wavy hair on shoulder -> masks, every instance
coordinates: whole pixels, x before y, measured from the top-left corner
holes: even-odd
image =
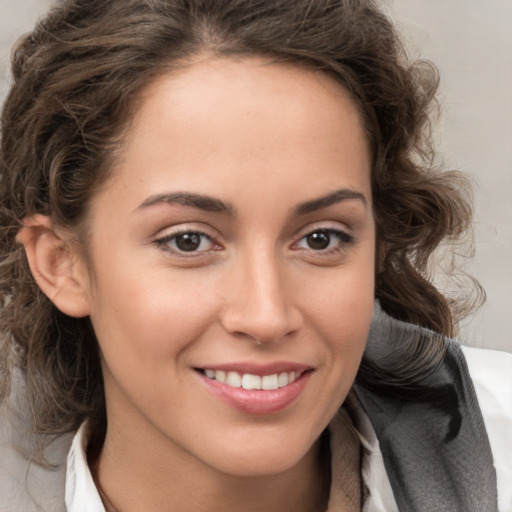
[[[456,312],[464,310],[463,299],[446,298],[431,282],[428,266],[438,245],[456,240],[468,230],[472,213],[468,184],[462,176],[436,169],[430,139],[430,121],[438,79],[436,69],[426,62],[409,60],[394,25],[374,0],[66,0],[60,1],[12,51],[13,84],[1,113],[0,190],[0,375],[5,376],[0,394],[7,395],[11,372],[17,367],[24,373],[36,433],[58,435],[75,430],[85,418],[104,424],[103,386],[96,339],[88,319],[73,319],[61,313],[36,285],[16,236],[25,217],[38,213],[51,216],[55,223],[83,233],[89,200],[106,179],[142,90],[159,76],[203,53],[226,56],[260,55],[327,73],[348,90],[365,120],[373,155],[372,181],[378,242],[376,293],[383,309],[391,315],[449,336],[456,332]],[[440,343],[421,349],[429,361],[441,352]]]

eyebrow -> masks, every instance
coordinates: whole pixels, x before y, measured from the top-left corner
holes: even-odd
[[[367,207],[367,200],[364,194],[352,189],[340,189],[321,197],[299,204],[295,209],[295,214],[300,215],[305,215],[330,206],[349,200],[357,200],[361,201]]]
[[[175,204],[197,208],[208,212],[221,213],[236,217],[236,210],[231,204],[209,196],[194,193],[178,192],[173,193],[168,193],[152,195],[145,200],[136,210],[140,210],[160,203]]]
[[[135,211],[144,209],[160,203],[175,204],[197,208],[204,211],[225,214],[234,217],[237,215],[237,210],[233,205],[216,198],[201,194],[186,192],[173,192],[153,195],[147,198]],[[305,215],[319,210],[349,200],[359,200],[366,206],[367,200],[363,193],[357,191],[352,189],[339,189],[324,196],[298,204],[294,210],[295,215]]]

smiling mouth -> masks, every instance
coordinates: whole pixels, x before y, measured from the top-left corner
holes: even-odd
[[[241,373],[233,371],[229,371],[206,369],[197,369],[209,379],[217,381],[233,388],[241,388],[247,390],[276,390],[287,386],[293,383],[307,371],[297,372],[296,371],[275,373],[274,374],[261,376],[248,373]]]

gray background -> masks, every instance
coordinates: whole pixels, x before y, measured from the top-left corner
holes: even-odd
[[[512,146],[512,4],[512,0],[385,0],[385,6],[400,26],[413,55],[431,59],[439,69],[441,77],[440,97],[443,107],[436,129],[437,146],[446,167],[464,171],[474,178],[476,203],[475,231],[476,257],[466,263],[466,270],[477,277],[486,290],[488,301],[463,328],[463,338],[468,344],[512,351]],[[0,101],[4,96],[9,83],[9,51],[14,41],[22,34],[30,29],[37,17],[41,15],[50,4],[50,0],[0,0]],[[442,283],[442,275],[437,279]]]

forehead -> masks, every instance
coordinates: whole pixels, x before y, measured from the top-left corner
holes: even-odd
[[[266,121],[294,114],[296,119],[302,121],[304,126],[304,122],[327,125],[340,115],[350,123],[359,124],[363,121],[357,105],[343,85],[330,74],[291,63],[280,63],[261,57],[242,57],[237,59],[204,55],[195,58],[192,62],[172,70],[151,83],[140,95],[135,124],[162,120],[162,108],[173,109],[175,116],[185,116],[192,119],[209,117],[209,122],[218,119],[224,123],[229,119],[242,121],[249,116],[254,116],[256,130]]]
[[[230,200],[243,189],[247,195],[265,180],[269,202],[273,198],[272,189],[285,187],[291,193],[295,190],[298,202],[307,200],[305,187],[315,186],[310,195],[320,196],[332,189],[361,187],[369,194],[370,150],[362,118],[355,103],[344,88],[327,74],[292,65],[277,63],[261,58],[230,59],[205,57],[162,76],[142,92],[136,113],[128,130],[114,172],[125,184],[130,180],[136,184],[137,194],[146,196],[171,190],[187,190],[210,195],[213,185],[218,196]]]

